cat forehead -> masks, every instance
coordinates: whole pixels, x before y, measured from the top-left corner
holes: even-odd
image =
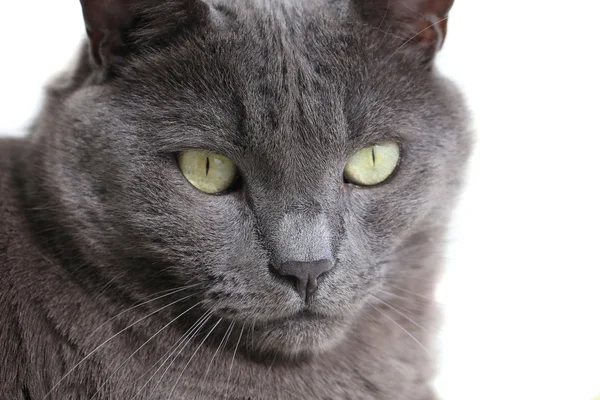
[[[137,104],[152,105],[159,110],[153,115],[163,115],[169,112],[181,114],[178,120],[197,125],[201,120],[213,127],[225,124],[224,117],[236,117],[247,135],[266,130],[278,130],[290,124],[299,126],[321,125],[342,111],[347,74],[350,64],[344,62],[343,50],[338,47],[314,40],[309,41],[297,40],[293,41],[273,36],[260,31],[240,39],[238,34],[230,36],[226,33],[219,33],[205,40],[182,43],[180,47],[149,55],[136,61],[127,67],[121,88],[125,97],[137,96],[139,101],[127,102],[136,109]],[[174,115],[166,120],[176,119]]]
[[[272,13],[265,13],[264,5],[248,14],[237,16],[208,34],[188,37],[159,52],[147,53],[124,68],[126,85],[121,87],[123,94],[132,100],[124,100],[131,112],[145,114],[135,119],[151,123],[158,134],[151,139],[166,149],[177,147],[196,147],[198,143],[207,143],[218,149],[231,147],[275,153],[284,151],[291,144],[305,148],[314,154],[339,149],[352,134],[362,143],[375,142],[384,130],[376,126],[387,118],[377,118],[386,113],[385,104],[402,98],[403,86],[418,87],[415,83],[397,77],[415,71],[392,62],[380,63],[368,54],[376,44],[361,36],[354,26],[335,21],[325,13],[315,13],[313,8],[300,18],[290,14],[303,8],[289,3],[252,1],[246,4],[228,1],[227,5],[246,10],[263,3],[272,8]],[[213,5],[226,19],[228,11],[219,5]],[[349,128],[348,115],[356,126]]]
[[[297,48],[279,49],[274,43],[235,43],[217,38],[211,43],[202,43],[203,48],[199,50],[189,46],[175,52],[156,54],[152,60],[144,60],[138,72],[132,69],[128,75],[128,85],[120,88],[128,107],[120,109],[135,114],[134,120],[152,126],[152,142],[168,150],[206,145],[211,149],[247,150],[254,153],[286,155],[288,147],[303,148],[313,156],[341,149],[351,138],[364,145],[377,141],[388,130],[377,127],[386,121],[386,98],[396,101],[388,86],[375,82],[359,83],[369,77],[361,77],[357,70],[367,70],[360,60],[354,60],[334,45],[325,55],[303,53]],[[398,91],[402,91],[402,81],[393,83]],[[216,57],[203,57],[208,53],[217,53]],[[387,93],[383,93],[377,86],[384,88]],[[260,54],[262,48],[268,55]]]
[[[316,13],[323,15],[330,13],[339,18],[344,13],[349,12],[351,1],[311,0],[304,0],[300,1],[294,0],[204,0],[211,8],[213,12],[220,12],[230,16],[246,16],[252,19],[261,18],[266,16],[284,21],[293,15],[297,20],[301,14]]]

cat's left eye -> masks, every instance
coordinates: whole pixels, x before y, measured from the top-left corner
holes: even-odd
[[[211,194],[217,194],[225,191],[230,188],[233,184],[237,175],[237,169],[233,162],[228,158],[222,155],[200,150],[189,150],[181,153],[178,158],[178,163],[181,170],[186,179],[195,187],[203,192]]]
[[[397,143],[389,142],[385,142],[364,148],[353,155],[346,164],[344,171],[344,176],[350,182],[362,186],[372,186],[384,182],[395,170],[400,157],[400,147]]]

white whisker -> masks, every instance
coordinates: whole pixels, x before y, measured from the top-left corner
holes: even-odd
[[[387,302],[373,294],[369,294],[374,297],[381,302],[400,315],[416,326],[420,328],[426,332],[428,332],[428,330],[418,323],[413,320],[409,317]]]
[[[226,387],[225,398],[227,398],[229,391],[228,392],[229,387],[229,384],[234,364],[235,358],[243,333],[245,325],[245,321],[241,329],[238,340],[235,347],[229,371],[228,376]]]
[[[228,340],[233,329],[235,323],[233,322],[232,321],[224,335],[215,352],[209,363],[203,378],[200,391],[200,396],[201,398],[204,390],[206,380],[210,371],[210,369],[217,355],[224,343]]]
[[[251,331],[251,348],[253,352],[255,350],[254,345],[254,341],[255,325],[257,321],[257,317],[255,317],[252,324]]]
[[[222,318],[220,318],[198,346],[184,367],[182,371],[176,381],[167,399],[168,400],[170,400],[175,390],[178,383],[185,372],[187,368],[192,361],[195,356],[210,335],[216,328],[222,320]]]
[[[156,390],[166,375],[169,370],[183,351],[191,341],[195,338],[196,334],[200,331],[209,320],[213,313],[212,311],[206,314],[198,323],[197,327],[192,331],[187,339],[179,349],[178,352],[176,347],[174,351],[161,365],[150,379],[155,376],[162,367],[175,352],[176,350],[177,352],[168,365],[165,369],[155,385],[154,386],[154,390]]]
[[[111,284],[120,279],[125,275],[125,272],[122,272],[116,276],[108,281],[105,285],[102,286],[102,289],[98,295],[93,298],[93,300],[94,302],[98,300],[105,292],[110,286]]]
[[[181,317],[194,308],[198,306],[201,303],[199,302],[193,306],[189,308],[180,314],[160,329],[141,345],[124,361],[112,372],[102,385],[100,385],[94,394],[90,399],[91,400],[95,398],[99,394],[101,389],[105,386],[116,373],[128,362],[147,344],[165,329],[176,321]]]
[[[198,320],[177,340],[175,344],[172,345],[158,361],[153,364],[150,368],[134,381],[134,383],[138,382],[142,378],[147,375],[150,371],[164,359],[163,363],[162,363],[154,373],[136,393],[132,399],[138,396],[144,388],[148,385],[151,380],[158,372],[162,367],[171,357],[188,337],[193,334],[194,329],[200,324],[202,320],[208,313],[208,311]]]
[[[403,296],[386,291],[382,289],[378,289],[378,291],[392,297],[403,300],[405,302],[415,305],[420,305],[424,304],[419,301],[411,299],[405,296]]]
[[[395,285],[389,285],[389,287],[409,294],[419,298],[425,301],[430,302],[435,302],[435,301],[427,297],[411,291],[403,288],[399,286]]]
[[[169,289],[158,293],[169,292],[162,295],[143,302],[127,309],[121,312],[103,323],[88,335],[87,334],[88,338],[92,338],[96,332],[108,323],[114,320],[120,316],[128,312],[147,304],[163,298],[200,285],[201,283],[195,284],[173,289]]]
[[[426,353],[430,355],[430,353],[428,349],[417,339],[409,332],[396,321],[375,306],[371,304],[372,307],[378,312],[388,319],[397,326],[418,344]]]
[[[119,335],[138,323],[163,310],[164,309],[195,295],[196,294],[192,294],[183,298],[170,303],[149,314],[144,317],[139,319],[121,330],[100,344],[73,367],[58,381],[42,399],[43,400],[47,399],[50,394],[79,366],[93,355],[106,344]]]

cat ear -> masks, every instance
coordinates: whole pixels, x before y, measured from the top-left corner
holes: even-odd
[[[440,49],[446,37],[448,22],[448,14],[455,0],[353,0],[362,18],[369,23],[376,26],[389,33],[400,32],[404,35],[408,35],[406,40],[412,44],[416,44],[430,52],[434,53]]]
[[[193,23],[200,25],[208,18],[208,6],[200,0],[80,0],[87,33],[90,42],[91,52],[95,62],[104,67],[108,67],[123,60],[130,52],[135,51],[138,47],[155,43],[158,39],[167,37],[180,31]]]

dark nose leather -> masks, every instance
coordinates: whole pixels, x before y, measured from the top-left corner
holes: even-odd
[[[318,280],[319,276],[333,268],[333,262],[324,259],[324,260],[313,261],[309,262],[289,261],[283,263],[278,267],[274,268],[276,273],[280,275],[291,279],[298,294],[307,302],[318,286]]]

